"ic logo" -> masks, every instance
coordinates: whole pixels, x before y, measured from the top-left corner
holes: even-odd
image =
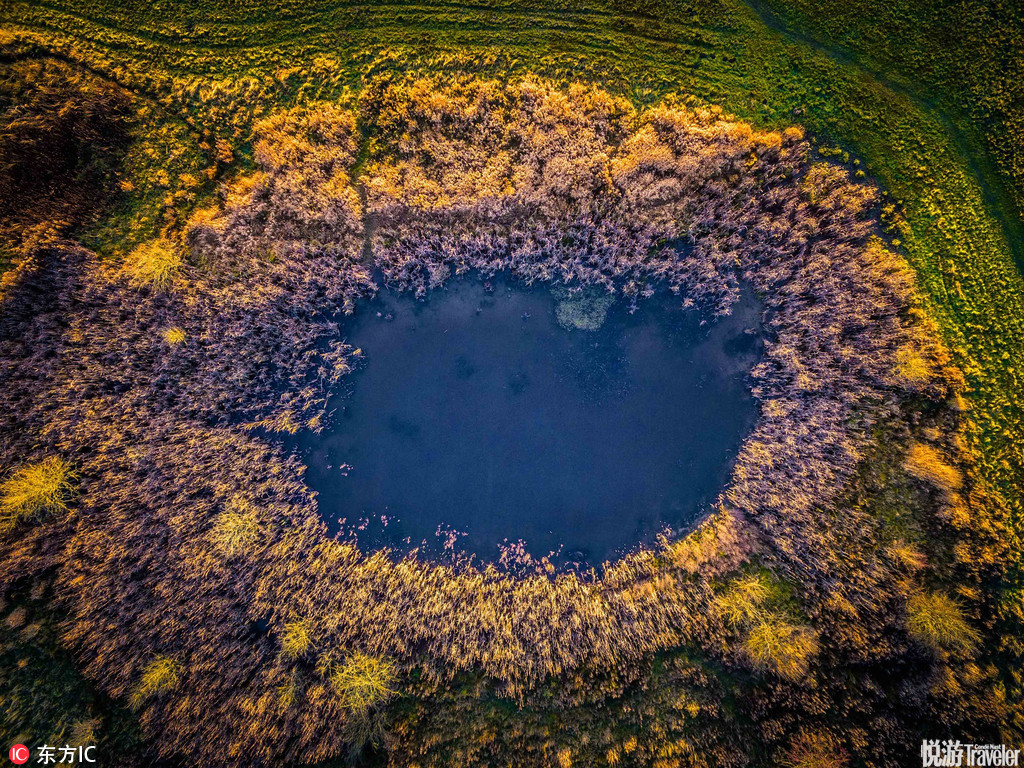
[[[30,750],[24,745],[20,744],[16,744],[10,748],[9,755],[12,762],[18,765],[22,765],[28,761],[30,756]]]

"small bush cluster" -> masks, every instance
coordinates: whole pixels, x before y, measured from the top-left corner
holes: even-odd
[[[40,461],[20,467],[0,484],[0,532],[4,532],[25,521],[38,519],[47,514],[66,512],[73,489],[74,472],[69,464],[59,457],[49,457]]]

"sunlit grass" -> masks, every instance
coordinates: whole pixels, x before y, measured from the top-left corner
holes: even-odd
[[[970,652],[976,647],[981,638],[979,632],[968,624],[959,605],[951,598],[941,593],[922,593],[914,594],[909,600],[907,607],[907,628],[911,635],[926,645],[936,650]]]
[[[66,512],[73,490],[74,473],[69,463],[58,457],[49,457],[38,462],[21,467],[0,485],[0,531],[9,530],[21,522],[41,518],[44,514]]]
[[[811,659],[818,653],[818,644],[815,634],[810,628],[796,625],[778,616],[768,615],[757,621],[750,629],[747,637],[743,643],[743,651],[754,667],[762,671],[769,671],[789,680],[798,681],[807,674]]]
[[[230,558],[248,550],[259,540],[260,527],[255,510],[249,502],[243,498],[236,496],[227,504],[224,512],[218,517],[210,535],[213,542],[226,557]]]
[[[342,706],[349,710],[358,712],[367,710],[385,702],[396,694],[395,685],[396,677],[394,663],[388,660],[358,652],[349,656],[339,664],[333,664],[328,667],[328,679],[332,688],[342,700]]]
[[[717,598],[716,606],[727,623],[734,625],[738,625],[755,620],[762,613],[762,607],[771,595],[771,588],[762,574],[756,574],[737,579],[729,590]]]
[[[132,706],[138,708],[147,700],[162,695],[176,688],[180,680],[181,666],[176,660],[166,656],[158,656],[146,666],[139,684],[131,696]]]
[[[182,259],[174,244],[165,238],[158,238],[137,247],[125,258],[124,270],[134,284],[141,286],[150,286],[160,289],[168,289],[178,276],[182,266]]]
[[[164,331],[163,336],[164,340],[169,344],[173,346],[179,345],[185,341],[186,337],[185,331],[178,327],[172,327]]]
[[[924,443],[914,443],[908,453],[905,465],[907,472],[913,476],[930,484],[941,491],[949,493],[959,490],[964,481],[961,474],[955,467],[951,466],[937,449]]]
[[[286,623],[281,638],[281,655],[286,659],[296,660],[308,653],[312,647],[312,637],[310,623],[304,620],[297,620]]]

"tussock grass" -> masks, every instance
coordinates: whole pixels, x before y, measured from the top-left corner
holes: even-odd
[[[150,286],[163,290],[170,288],[178,276],[182,267],[182,259],[175,244],[164,238],[159,238],[136,247],[125,259],[124,270],[133,284],[140,286]]]
[[[938,449],[924,443],[916,442],[911,446],[906,459],[905,468],[909,474],[932,485],[943,493],[950,494],[960,489],[963,483],[963,478],[959,470],[949,464]]]
[[[297,659],[307,654],[312,648],[311,624],[305,620],[295,620],[285,624],[284,630],[281,636],[281,654],[283,658],[292,660]]]
[[[743,652],[756,669],[772,672],[790,681],[798,681],[807,674],[811,660],[818,652],[818,643],[816,635],[812,629],[794,624],[777,615],[766,615],[758,620],[751,627],[743,644]]]
[[[181,666],[179,662],[167,656],[158,656],[145,667],[141,680],[131,696],[131,703],[134,708],[138,708],[148,700],[165,694],[176,688],[180,680],[181,672]]]
[[[718,597],[715,604],[725,621],[734,626],[754,621],[761,615],[764,604],[771,596],[772,590],[764,574],[756,574],[737,579],[729,590]]]
[[[922,592],[914,595],[908,600],[907,611],[907,628],[911,636],[937,651],[955,651],[968,653],[974,650],[981,638],[980,633],[968,624],[959,605],[947,595],[938,592],[928,593]]]
[[[386,702],[395,695],[396,673],[394,663],[389,660],[358,652],[350,655],[340,663],[326,662],[322,667],[332,688],[341,699],[342,705],[345,709],[355,712],[363,712]]]
[[[74,473],[69,463],[58,457],[49,457],[38,462],[21,467],[0,485],[0,532],[11,529],[21,522],[41,518],[44,514],[66,512],[73,489]]]
[[[186,334],[184,330],[178,327],[172,327],[164,331],[163,336],[164,340],[170,345],[175,346],[184,342],[186,338]]]
[[[217,519],[210,536],[215,545],[226,557],[230,558],[246,551],[256,544],[260,537],[260,525],[251,502],[238,495],[230,500],[225,509]]]

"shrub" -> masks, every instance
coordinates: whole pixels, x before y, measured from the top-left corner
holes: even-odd
[[[290,709],[298,703],[302,689],[302,682],[298,672],[294,670],[281,685],[277,686],[276,691],[281,709],[286,710]]]
[[[844,768],[849,765],[849,756],[845,749],[833,738],[822,734],[801,734],[792,743],[782,764],[788,768]]]
[[[907,607],[907,628],[911,636],[935,650],[944,651],[958,650],[968,652],[974,649],[980,639],[979,633],[967,623],[960,607],[954,600],[942,593],[917,593],[909,599]]]
[[[166,330],[163,335],[164,340],[171,345],[177,345],[182,343],[185,341],[186,337],[184,330],[178,327],[173,327]]]
[[[287,659],[296,659],[307,653],[312,646],[312,637],[309,622],[302,620],[297,620],[286,623],[281,638],[281,655]]]
[[[340,665],[331,665],[328,677],[331,686],[342,699],[342,704],[346,709],[356,712],[366,711],[389,700],[395,693],[394,686],[396,676],[393,662],[358,652],[351,655]]]
[[[67,503],[71,496],[74,473],[69,464],[59,457],[50,457],[22,467],[0,485],[0,532],[11,529],[20,522],[31,519],[37,519],[48,513],[68,511]]]
[[[735,626],[755,620],[761,613],[762,607],[771,595],[771,589],[763,575],[758,574],[744,577],[736,580],[728,591],[717,598],[715,605],[726,622]]]
[[[916,349],[908,346],[898,350],[896,354],[896,374],[911,383],[920,383],[929,381],[932,375],[927,361]]]
[[[177,661],[167,656],[158,656],[146,666],[140,684],[133,693],[131,699],[132,706],[137,708],[146,700],[164,694],[173,689],[179,684],[181,668]]]
[[[772,672],[794,682],[807,674],[811,658],[817,653],[818,647],[817,640],[811,628],[793,624],[777,616],[768,615],[756,622],[750,629],[747,637],[743,644],[744,653],[755,668],[762,671]]]
[[[909,450],[905,464],[906,471],[915,478],[925,481],[947,494],[959,490],[962,485],[962,476],[958,470],[946,463],[941,453],[933,447],[922,443],[914,443]]]
[[[219,516],[210,534],[212,540],[217,547],[226,557],[230,558],[252,547],[258,541],[260,529],[255,511],[247,501],[237,496],[230,500],[224,512]]]
[[[148,285],[161,289],[169,288],[178,275],[182,265],[181,257],[173,243],[165,238],[159,238],[136,247],[127,257],[124,266],[124,270],[133,284],[140,286]]]

